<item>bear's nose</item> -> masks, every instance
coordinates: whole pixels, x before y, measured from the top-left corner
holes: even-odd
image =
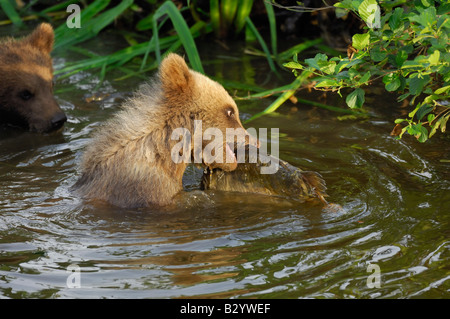
[[[62,113],[58,113],[51,119],[52,129],[55,130],[59,129],[67,120],[67,118],[65,114],[61,112]]]

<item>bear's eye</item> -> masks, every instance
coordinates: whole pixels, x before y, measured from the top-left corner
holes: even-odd
[[[226,113],[228,117],[230,117],[234,115],[234,111],[230,109],[226,111],[228,112]]]
[[[19,93],[19,97],[24,100],[26,101],[30,99],[34,96],[29,90],[24,90],[20,92]]]

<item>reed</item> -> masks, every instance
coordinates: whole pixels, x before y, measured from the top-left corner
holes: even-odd
[[[161,17],[167,14],[169,17],[185,50],[190,62],[193,69],[199,72],[204,73],[203,67],[198,52],[195,42],[193,38],[190,30],[184,19],[173,2],[169,1],[165,1],[162,6],[158,8],[154,15],[153,20],[153,30],[154,32],[151,41],[154,41],[155,45],[155,49],[156,57],[159,64],[161,61],[161,53],[159,43],[158,29],[157,20]]]
[[[114,70],[120,71],[124,75],[118,75],[115,80],[120,81],[132,77],[144,77],[145,73],[156,69],[163,56],[183,47],[192,68],[204,74],[203,66],[198,52],[195,39],[202,34],[214,33],[216,37],[235,36],[245,29],[247,34],[251,34],[261,49],[252,47],[251,52],[265,57],[272,72],[279,74],[280,66],[295,55],[314,46],[323,46],[321,39],[308,40],[282,52],[278,52],[277,25],[274,9],[270,2],[264,1],[270,33],[270,43],[266,41],[253,22],[250,15],[255,0],[210,0],[209,12],[200,12],[195,0],[189,1],[187,6],[179,8],[171,1],[164,1],[155,10],[136,23],[136,31],[150,30],[151,34],[147,41],[142,42],[135,40],[143,37],[137,33],[127,32],[128,46],[108,55],[100,56],[82,48],[80,44],[94,38],[107,27],[126,13],[132,11],[137,4],[132,0],[113,2],[109,0],[93,0],[87,5],[81,1],[68,0],[48,7],[40,12],[35,12],[31,15],[25,16],[29,11],[15,7],[13,1],[0,1],[0,5],[9,20],[0,21],[0,25],[5,23],[22,24],[24,20],[42,17],[52,20],[53,25],[59,25],[55,30],[55,50],[63,49],[75,51],[87,57],[72,63],[68,63],[54,72],[60,79],[67,78],[79,72],[98,70],[95,74],[99,79],[99,86],[108,73]],[[303,85],[307,77],[307,73],[301,73],[291,84],[270,90],[265,89],[256,85],[218,79],[226,88],[232,89],[245,90],[251,93],[247,98],[260,98],[277,94],[277,98],[271,105],[261,112],[253,116],[250,120],[275,111]],[[68,15],[65,10],[70,3],[77,3],[82,7],[81,14],[82,28],[68,29],[63,19],[59,24],[58,19]],[[184,17],[190,11],[195,22],[190,27]],[[173,27],[167,33],[161,34],[162,27],[169,21]]]
[[[22,20],[19,14],[16,10],[15,8],[10,1],[0,1],[0,6],[3,10],[6,15],[11,22],[12,23],[18,26],[23,24]]]
[[[64,23],[55,29],[55,44],[54,48],[57,49],[62,47],[66,48],[80,43],[96,37],[100,31],[110,24],[127,9],[133,4],[133,0],[123,0],[116,6],[106,11],[102,12],[109,4],[111,0],[95,0],[95,1],[82,10],[81,11],[82,28],[68,28]]]
[[[311,72],[305,70],[290,84],[285,87],[286,88],[280,96],[264,110],[254,115],[249,119],[245,122],[249,122],[262,116],[273,112],[277,109],[286,101],[293,96],[293,95],[300,87],[300,86],[304,84],[307,79],[311,74]]]

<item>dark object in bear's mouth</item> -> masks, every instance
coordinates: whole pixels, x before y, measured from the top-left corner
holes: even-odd
[[[323,198],[327,196],[325,183],[320,174],[312,171],[304,171],[286,162],[271,155],[262,153],[260,150],[256,150],[254,146],[245,145],[245,163],[238,163],[236,170],[229,172],[225,172],[219,169],[212,169],[206,168],[203,174],[201,184],[201,189],[205,190],[209,189],[214,190],[243,192],[244,193],[255,193],[279,196],[291,198],[303,201],[318,199],[325,205],[329,203]],[[261,168],[270,166],[271,165],[278,165],[278,169],[272,174],[261,174]]]

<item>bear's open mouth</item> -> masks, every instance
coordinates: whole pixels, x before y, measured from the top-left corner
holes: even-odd
[[[256,161],[258,157],[259,151],[258,152],[259,147],[244,143],[225,143],[226,153],[229,154],[228,157],[233,158],[234,162],[230,162],[233,163],[237,163],[237,165],[243,165],[247,164],[259,166],[264,165]],[[203,165],[204,172],[210,172],[223,171],[223,168],[219,167],[214,167],[212,168],[207,165]],[[243,153],[239,155],[239,149]],[[228,161],[226,161],[226,163],[231,163]]]

